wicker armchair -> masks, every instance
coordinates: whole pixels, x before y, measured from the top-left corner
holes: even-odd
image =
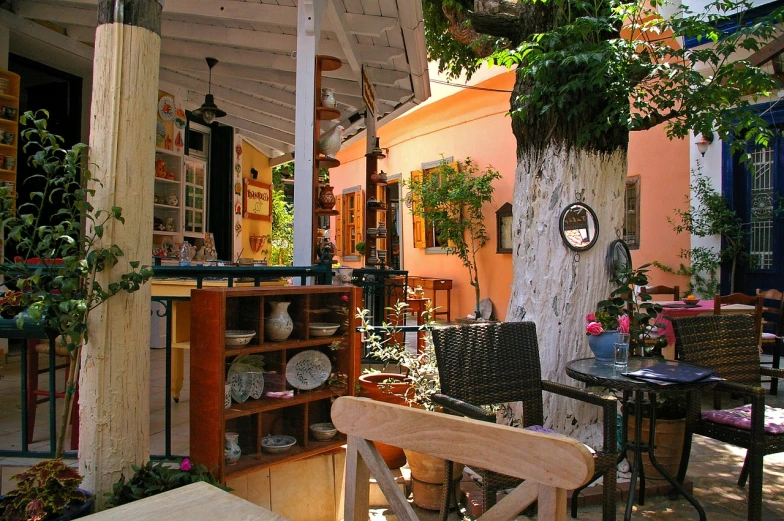
[[[525,413],[524,427],[544,425],[542,392],[546,391],[573,398],[599,406],[603,409],[603,447],[595,456],[595,474],[589,483],[604,474],[603,521],[615,520],[617,444],[616,429],[617,401],[613,398],[606,398],[575,388],[554,382],[542,381],[536,330],[534,322],[506,322],[486,324],[454,326],[434,329],[432,333],[442,392],[433,396],[433,401],[442,406],[449,412],[491,422],[496,422],[496,416],[488,412],[480,406],[522,401]],[[475,469],[482,477],[482,488],[485,511],[496,503],[496,492],[517,486],[519,480],[479,469]],[[452,487],[445,484],[442,502],[441,520],[446,520]],[[576,517],[578,489],[572,494],[572,516]],[[449,461],[445,470],[445,480],[451,479],[452,465]]]
[[[754,319],[749,315],[722,315],[672,319],[676,340],[676,349],[683,361],[713,369],[726,380],[719,383],[714,389],[742,395],[747,403],[751,402],[751,419],[749,428],[718,423],[715,417],[705,417],[702,411],[699,393],[692,393],[688,401],[686,436],[681,466],[678,478],[682,479],[686,472],[693,433],[698,434],[748,449],[738,482],[742,488],[750,476],[748,496],[748,520],[761,520],[762,499],[763,456],[784,451],[784,434],[766,434],[765,417],[765,390],[761,385],[761,375],[776,377],[784,376],[783,370],[759,366],[758,342]]]

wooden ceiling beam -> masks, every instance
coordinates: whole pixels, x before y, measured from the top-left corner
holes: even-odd
[[[297,7],[257,3],[216,0],[166,0],[162,16],[165,20],[167,14],[204,17],[209,20],[223,20],[229,22],[255,22],[296,28]],[[397,26],[397,18],[361,14],[346,14],[352,34],[374,37],[378,37]],[[87,20],[92,20],[91,25],[95,26],[97,21],[97,0],[58,0],[56,10],[75,8],[92,12],[91,17],[87,15]],[[46,5],[50,8],[54,5],[32,0],[19,0],[19,6],[38,4]],[[322,30],[333,31],[330,22],[325,20]]]
[[[213,85],[212,92],[215,98],[222,99],[236,103],[240,105],[255,109],[256,111],[285,120],[293,123],[295,114],[294,109],[289,108],[236,91],[220,86]],[[161,80],[167,81],[204,95],[207,91],[208,83],[183,74],[165,69],[160,69],[160,76]]]

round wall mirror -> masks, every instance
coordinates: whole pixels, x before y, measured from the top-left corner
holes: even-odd
[[[597,217],[593,210],[587,205],[581,202],[576,202],[567,206],[561,213],[559,224],[560,233],[566,245],[571,249],[577,251],[585,251],[593,247],[598,238],[599,229],[599,225]]]

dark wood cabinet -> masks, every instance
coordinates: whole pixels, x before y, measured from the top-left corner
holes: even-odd
[[[217,288],[194,290],[191,295],[191,356],[190,455],[193,460],[211,468],[221,481],[274,465],[334,450],[347,442],[342,433],[328,441],[316,441],[309,433],[310,424],[330,421],[330,410],[333,399],[343,395],[353,395],[360,368],[359,336],[355,329],[359,324],[355,316],[360,297],[359,289],[352,286],[309,286],[301,287]],[[224,406],[226,375],[232,361],[238,356],[246,354],[264,355],[265,393],[276,379],[280,389],[285,381],[286,365],[293,356],[305,350],[319,350],[329,357],[334,377],[315,389],[307,391],[295,390],[292,398],[250,398],[243,403],[233,402],[229,409]],[[288,311],[294,325],[291,335],[285,341],[268,341],[265,332],[265,317],[269,314],[271,302],[289,301]],[[282,454],[267,454],[262,451],[262,438],[270,434],[294,436],[297,444]],[[231,466],[224,463],[225,432],[237,432],[242,453],[239,461]],[[225,331],[234,329],[256,331],[256,335],[247,346],[235,347],[225,345]],[[327,322],[341,324],[336,334],[326,337],[310,336],[310,323]]]

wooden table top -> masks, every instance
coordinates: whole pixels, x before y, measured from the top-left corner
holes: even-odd
[[[82,518],[92,521],[208,521],[220,520],[231,521],[290,521],[286,518],[203,482],[198,482],[180,488],[130,503]]]

